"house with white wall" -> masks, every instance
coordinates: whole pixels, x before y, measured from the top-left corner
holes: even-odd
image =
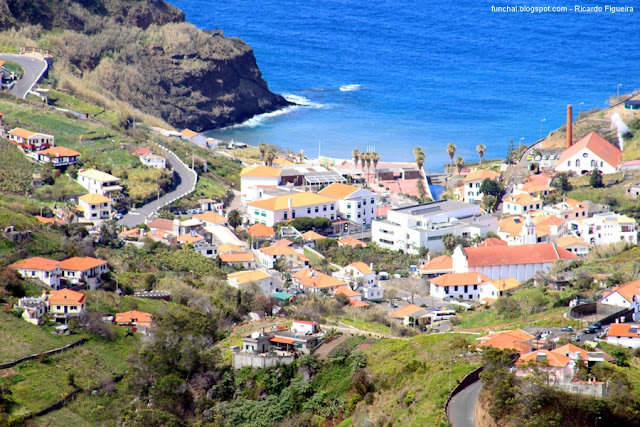
[[[596,168],[603,174],[611,174],[616,173],[619,164],[622,157],[622,152],[615,146],[595,132],[591,132],[580,140],[574,143],[562,153],[555,167],[555,172],[573,172],[578,175],[586,174]]]
[[[361,293],[363,298],[369,300],[379,300],[384,298],[384,288],[382,287],[377,279],[375,271],[372,269],[372,265],[368,265],[361,261],[357,261],[344,267],[340,270],[331,274],[335,277],[350,284],[348,285]]]
[[[602,245],[622,241],[626,241],[633,245],[638,243],[637,237],[638,233],[636,220],[630,217],[612,212],[610,213],[596,214],[589,218],[575,219],[567,222],[567,227],[570,233],[582,239],[591,245]]]
[[[47,163],[51,164],[55,168],[60,167],[64,167],[76,164],[80,160],[81,153],[63,146],[58,146],[56,147],[51,147],[34,153],[33,156],[37,162],[46,164]]]
[[[315,293],[334,294],[338,287],[348,285],[346,282],[311,268],[306,269],[302,269],[292,274],[292,281],[295,286],[307,293]]]
[[[640,280],[636,280],[611,289],[611,291],[604,291],[600,303],[616,306],[623,308],[632,308],[635,300],[640,300]]]
[[[548,272],[555,261],[569,261],[578,259],[578,256],[558,247],[551,243],[538,243],[514,246],[471,247],[465,248],[458,246],[454,251],[452,255],[454,273],[481,273],[494,280],[511,277],[522,283],[534,277],[535,273],[539,271]]]
[[[463,188],[463,201],[466,203],[481,203],[484,197],[484,193],[480,192],[480,188],[484,180],[488,179],[496,181],[501,177],[500,173],[489,170],[484,170],[482,169],[471,172],[465,176]]]
[[[245,168],[240,172],[241,186],[241,199],[244,206],[247,202],[255,200],[259,198],[257,191],[260,187],[275,187],[280,186],[283,169],[262,165],[259,165],[251,167]]]
[[[21,128],[15,128],[7,133],[8,140],[28,152],[40,151],[55,146],[55,140],[54,136],[46,134],[34,132]]]
[[[259,262],[265,267],[270,269],[274,267],[278,259],[283,259],[284,266],[291,268],[304,268],[309,266],[309,260],[305,256],[289,246],[277,245],[273,245],[260,248],[257,252],[259,258]]]
[[[388,210],[386,220],[375,220],[372,224],[372,240],[382,247],[392,250],[401,251],[412,254],[418,254],[422,246],[434,252],[445,251],[442,238],[449,233],[469,239],[490,232],[497,232],[497,217],[484,214],[480,206],[451,200],[441,200],[402,208]]]
[[[553,205],[547,205],[543,207],[543,212],[552,215],[554,215],[565,220],[584,218],[588,216],[588,207],[585,203],[572,199],[564,199],[564,200]]]
[[[162,156],[157,155],[152,153],[147,153],[139,156],[139,158],[142,164],[147,166],[156,168],[161,169],[166,169],[166,159]]]
[[[538,197],[533,197],[526,193],[521,193],[519,194],[513,194],[503,198],[503,214],[518,215],[525,215],[534,210],[540,210],[543,206],[543,200]]]
[[[33,257],[18,261],[8,266],[8,268],[15,269],[24,279],[34,279],[39,281],[48,286],[52,289],[56,290],[60,288],[60,278],[62,275],[62,271],[60,267],[60,261],[51,260],[46,258],[38,257]]]
[[[631,324],[627,323],[621,324],[612,323],[607,331],[606,340],[608,344],[620,346],[625,348],[634,349],[640,348],[640,326],[637,324]]]
[[[83,217],[89,221],[96,221],[110,219],[112,211],[112,199],[109,198],[100,194],[96,194],[88,193],[78,198],[79,205],[83,212]]]
[[[243,271],[227,274],[227,281],[229,285],[238,289],[246,289],[252,286],[256,286],[260,290],[262,294],[267,296],[271,295],[274,286],[273,277],[268,273],[262,270],[252,270],[248,271]]]
[[[495,280],[485,283],[480,286],[480,299],[490,303],[501,297],[503,297],[520,287],[521,283],[512,277]]]
[[[109,272],[108,265],[108,261],[91,257],[72,257],[60,262],[60,267],[63,277],[67,282],[75,285],[81,281],[85,281],[91,290],[95,290],[100,280],[100,276]]]
[[[449,273],[430,279],[429,278],[430,288],[430,296],[440,299],[450,298],[466,300],[473,300],[478,301],[480,298],[480,286],[491,281],[490,278],[481,273],[475,273]]]
[[[357,224],[369,226],[376,217],[377,202],[378,198],[376,193],[366,189],[340,183],[333,183],[318,192],[318,194],[336,199],[338,211],[342,219],[347,219]]]
[[[119,184],[120,178],[114,176],[104,172],[94,169],[87,170],[80,170],[77,175],[77,179],[78,183],[88,190],[89,193],[102,195],[110,198],[112,194],[122,190],[122,188]]]
[[[332,221],[336,220],[338,216],[338,205],[337,199],[310,192],[294,192],[290,194],[279,196],[264,200],[260,200],[248,203],[247,208],[251,224],[260,223],[270,226],[282,221],[303,217],[315,218],[320,217],[326,218]]]
[[[590,245],[581,238],[571,235],[559,237],[556,241],[557,246],[563,248],[572,253],[574,253],[580,257],[584,257],[589,253],[590,249]]]
[[[43,297],[24,297],[19,300],[15,307],[23,310],[21,317],[30,324],[39,325],[40,321],[47,311],[46,296],[46,291],[43,291]]]
[[[47,296],[48,311],[50,315],[57,319],[65,319],[78,316],[85,310],[85,303],[86,299],[85,295],[79,292],[68,289],[64,289],[60,290],[51,290]]]
[[[525,217],[519,216],[509,216],[498,221],[498,229],[497,233],[500,239],[504,241],[509,245],[517,245],[550,242],[550,237],[548,229],[543,227],[538,228],[531,216],[528,213]]]

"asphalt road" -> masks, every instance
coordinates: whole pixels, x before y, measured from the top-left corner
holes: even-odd
[[[475,410],[479,394],[482,388],[482,381],[479,380],[464,389],[452,398],[448,407],[448,414],[450,423],[454,427],[476,427],[475,416]]]
[[[30,91],[40,77],[43,72],[47,67],[46,61],[35,56],[0,53],[0,59],[15,62],[24,68],[24,75],[22,79],[18,80],[10,91],[13,94],[21,98],[26,98],[27,93]]]
[[[195,186],[197,180],[197,176],[171,152],[163,151],[168,163],[173,167],[175,172],[179,177],[180,182],[174,190],[151,202],[139,208],[134,209],[128,212],[118,223],[123,226],[130,228],[145,222],[145,219],[155,212],[161,207],[190,193]]]

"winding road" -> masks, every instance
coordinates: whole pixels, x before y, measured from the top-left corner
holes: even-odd
[[[123,226],[130,228],[145,222],[145,219],[153,214],[162,207],[176,200],[185,196],[195,190],[195,186],[197,181],[197,173],[188,168],[174,153],[168,150],[164,149],[164,155],[169,163],[173,168],[178,178],[179,182],[175,189],[159,198],[152,201],[139,208],[133,209],[124,216],[118,223]]]
[[[22,78],[18,80],[10,91],[11,93],[20,98],[26,98],[28,93],[42,76],[48,67],[47,62],[38,56],[28,55],[23,55],[4,53],[0,53],[0,60],[4,60],[14,62],[20,65],[24,70],[24,74]]]
[[[479,394],[482,389],[483,384],[481,380],[478,380],[455,395],[450,401],[448,408],[448,417],[450,422],[453,427],[476,427],[475,414],[475,410],[478,400]]]

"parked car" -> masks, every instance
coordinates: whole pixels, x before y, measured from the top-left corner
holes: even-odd
[[[597,329],[592,326],[589,326],[584,329],[583,328],[583,333],[590,334],[591,334],[595,333]]]
[[[114,218],[117,220],[121,220],[122,219],[124,215],[121,213],[117,213]]]
[[[527,161],[531,161],[533,158],[533,156],[532,155],[528,155],[527,157]]]
[[[541,160],[541,156],[540,155],[536,155],[538,156],[535,156],[535,161],[539,161],[538,162]]]
[[[597,322],[590,326],[593,328],[596,329],[601,329],[602,327],[601,323],[599,322]]]
[[[573,328],[570,326],[562,328],[559,330],[562,332],[573,332]]]
[[[548,160],[549,159],[547,155],[544,155],[542,158],[542,160]]]

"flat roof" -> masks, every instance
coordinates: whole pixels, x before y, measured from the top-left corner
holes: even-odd
[[[429,215],[449,212],[461,209],[469,208],[474,206],[479,207],[475,205],[453,200],[441,200],[427,203],[414,205],[394,209],[391,211],[405,213],[411,215]]]
[[[330,171],[325,172],[312,172],[304,173],[304,179],[310,184],[318,184],[338,182],[342,183],[348,181],[342,175],[336,172]]]

